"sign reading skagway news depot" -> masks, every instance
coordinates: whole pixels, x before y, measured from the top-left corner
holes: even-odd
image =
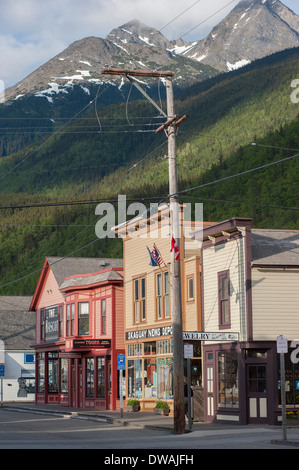
[[[183,340],[211,341],[222,341],[235,342],[239,341],[239,333],[213,332],[183,332]],[[145,339],[161,337],[168,336],[172,336],[172,326],[166,326],[164,327],[159,327],[147,329],[126,332],[126,341]]]

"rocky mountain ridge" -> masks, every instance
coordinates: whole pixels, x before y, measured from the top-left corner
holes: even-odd
[[[50,103],[61,93],[65,93],[75,85],[80,85],[83,92],[90,93],[89,88],[92,84],[105,84],[108,80],[120,90],[124,83],[124,79],[101,76],[101,69],[106,66],[136,69],[171,70],[175,72],[175,84],[181,88],[213,76],[220,72],[225,72],[236,69],[258,59],[287,48],[299,46],[299,17],[278,0],[241,0],[238,4],[204,39],[190,43],[180,39],[171,42],[159,31],[136,20],[131,21],[112,30],[105,39],[94,37],[89,37],[76,41],[55,57],[43,65],[19,83],[7,90],[5,94],[6,100],[18,99],[28,94],[46,98]]]
[[[299,46],[299,17],[281,2],[277,0],[241,0],[235,8],[211,31],[207,37],[195,44],[182,55],[211,66],[222,72],[234,70],[255,60],[285,49]]]

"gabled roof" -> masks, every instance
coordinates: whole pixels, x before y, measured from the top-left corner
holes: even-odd
[[[0,296],[0,339],[4,342],[5,350],[30,350],[30,346],[35,343],[35,312],[28,311],[32,297],[20,296]]]
[[[60,289],[66,278],[78,275],[92,274],[104,269],[115,268],[123,268],[123,259],[115,258],[92,258],[70,257],[65,258],[55,257],[46,257],[29,309],[36,310],[36,305],[46,279],[48,269],[52,270],[58,286]]]
[[[123,268],[123,260],[116,258],[78,258],[72,257],[66,258],[60,261],[61,258],[53,257],[47,257],[48,262],[50,266],[55,277],[59,287],[63,284],[66,278],[72,276],[96,273],[98,271],[110,268]]]
[[[104,271],[84,276],[76,276],[68,278],[64,281],[60,287],[61,291],[69,290],[70,288],[83,287],[90,287],[93,285],[102,283],[107,282],[119,281],[123,281],[123,277],[119,273],[114,270],[104,270]]]
[[[251,237],[252,241],[252,266],[295,267],[299,267],[299,231],[285,230],[264,230],[252,229],[252,233]]]

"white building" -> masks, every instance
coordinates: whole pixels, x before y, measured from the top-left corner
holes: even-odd
[[[35,352],[30,346],[34,344],[35,338],[35,312],[28,312],[32,297],[22,296],[0,296],[0,347],[2,354],[0,354],[0,361],[5,363],[5,374],[3,378],[3,402],[34,402],[35,396]]]

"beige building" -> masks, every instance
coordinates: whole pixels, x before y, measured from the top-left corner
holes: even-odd
[[[141,403],[141,409],[148,411],[153,409],[157,400],[161,399],[167,401],[172,409],[173,395],[173,353],[172,330],[170,271],[171,263],[171,245],[169,221],[169,212],[167,207],[154,216],[136,219],[115,229],[123,239],[125,317],[126,379],[126,398],[137,398]],[[190,238],[191,227],[187,226],[184,235],[184,226],[183,215],[181,211],[180,230],[181,228],[180,247],[182,294],[183,328],[185,332],[198,332],[202,329],[200,284],[201,274],[199,251],[200,243]],[[198,342],[194,342],[194,356],[192,360],[192,385],[201,386],[201,352]],[[159,266],[151,265],[151,254],[156,246],[162,260]]]
[[[285,354],[286,372],[286,397],[287,409],[294,412],[299,409],[299,369],[294,340],[299,337],[298,303],[299,299],[299,231],[279,230],[259,230],[251,228],[251,219],[233,218],[203,229],[203,239],[201,252],[202,276],[202,326],[207,338],[203,343],[203,368],[205,399],[205,420],[210,421],[226,421],[244,424],[277,424],[281,418],[279,355],[276,350],[277,336],[284,335],[288,338],[289,351]],[[202,232],[195,231],[193,237],[202,236]]]

